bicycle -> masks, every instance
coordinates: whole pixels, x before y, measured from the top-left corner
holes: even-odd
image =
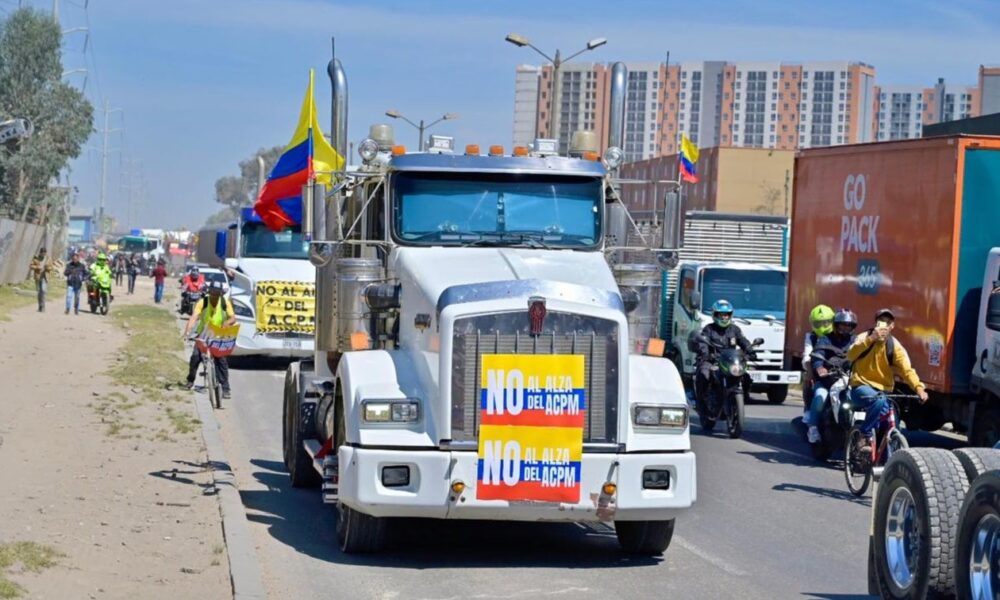
[[[221,409],[222,390],[221,385],[217,380],[217,374],[216,370],[215,359],[203,337],[200,336],[193,338],[197,349],[201,353],[204,383],[204,389],[208,392],[210,404],[216,409]]]
[[[861,452],[867,438],[861,430],[861,425],[867,414],[862,411],[854,411],[853,424],[847,435],[845,451],[845,477],[849,491],[854,495],[859,497],[865,494],[873,478],[880,476],[885,464],[894,452],[909,448],[908,442],[897,426],[898,422],[896,404],[893,399],[908,398],[919,398],[915,395],[905,394],[880,394],[889,404],[889,412],[881,417],[876,428],[876,442],[871,448],[870,455]]]

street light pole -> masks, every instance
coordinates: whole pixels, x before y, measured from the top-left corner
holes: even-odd
[[[418,150],[423,152],[425,148],[424,132],[440,122],[447,120],[453,120],[459,118],[459,115],[455,113],[446,113],[438,119],[428,124],[422,119],[417,124],[403,115],[397,110],[386,110],[385,115],[391,118],[400,119],[406,122],[417,129],[419,133],[418,146]]]
[[[529,47],[550,62],[553,68],[552,92],[550,96],[549,123],[548,136],[558,140],[560,136],[559,128],[559,115],[561,108],[562,86],[559,79],[562,64],[569,61],[587,51],[593,50],[608,43],[606,38],[595,38],[589,41],[584,48],[571,55],[564,60],[561,57],[561,51],[557,48],[554,58],[549,56],[531,43],[526,37],[515,33],[509,33],[504,40],[518,47]]]

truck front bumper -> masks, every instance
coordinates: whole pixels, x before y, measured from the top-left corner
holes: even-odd
[[[801,372],[797,371],[786,371],[760,369],[750,371],[750,375],[754,385],[791,385],[801,383]]]
[[[693,452],[651,453],[604,453],[583,455],[580,497],[578,503],[560,503],[496,500],[480,500],[476,498],[478,457],[476,452],[439,450],[417,451],[371,449],[343,446],[339,450],[339,500],[352,508],[375,517],[409,517],[525,521],[587,521],[670,520],[696,500],[696,460]],[[670,483],[668,489],[643,489],[643,469],[662,469],[670,471]],[[409,486],[387,487],[382,484],[382,468],[409,466]],[[602,488],[608,482],[618,485],[614,496],[603,495]],[[461,494],[453,494],[451,486],[458,480],[467,486]]]
[[[242,356],[296,357],[301,358],[313,357],[314,352],[314,340],[313,336],[303,337],[286,337],[281,334],[259,334],[256,329],[256,323],[253,319],[237,317],[237,321],[240,327],[233,356]]]

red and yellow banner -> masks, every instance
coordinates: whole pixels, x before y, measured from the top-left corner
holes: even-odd
[[[488,354],[482,356],[480,392],[480,421],[476,498],[486,500],[495,499],[579,503],[582,462],[582,445],[586,406],[584,377],[585,365],[583,355],[534,355]]]

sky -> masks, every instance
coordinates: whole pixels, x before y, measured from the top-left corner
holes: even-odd
[[[853,60],[875,65],[878,84],[933,84],[939,76],[954,84],[975,84],[979,64],[1000,64],[1000,5],[994,0],[922,1],[705,0],[695,3],[670,0],[479,1],[381,0],[375,3],[316,0],[88,0],[59,0],[62,29],[89,26],[88,53],[83,53],[83,33],[65,36],[64,69],[88,68],[86,93],[96,105],[122,109],[112,113],[108,163],[107,212],[127,222],[129,165],[141,166],[146,189],[144,205],[133,204],[131,227],[196,228],[221,207],[214,200],[214,181],[221,176],[238,174],[238,162],[253,155],[258,148],[287,143],[295,127],[310,68],[316,69],[316,98],[324,130],[329,126],[329,81],[325,72],[333,36],[350,85],[348,139],[355,144],[366,136],[370,124],[393,121],[397,142],[416,148],[417,130],[383,115],[394,108],[411,119],[431,121],[450,111],[460,118],[437,125],[433,132],[455,136],[458,148],[468,143],[511,145],[515,66],[545,61],[533,51],[503,42],[506,33],[517,32],[551,55],[559,47],[565,56],[583,47],[591,38],[606,37],[608,44],[577,59],[598,62],[663,60],[669,51],[671,62],[702,60]],[[79,189],[77,207],[97,206],[101,187],[101,135],[95,134],[72,167],[71,183]],[[54,0],[20,0],[48,12]],[[0,0],[0,13],[10,10],[17,0]],[[97,113],[95,129],[103,128],[103,113]],[[82,86],[82,73],[66,79]]]

